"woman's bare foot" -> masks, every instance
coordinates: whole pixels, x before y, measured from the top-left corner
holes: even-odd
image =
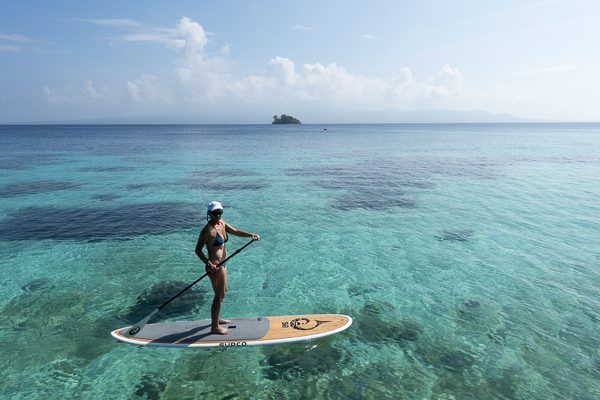
[[[225,328],[219,327],[215,328],[212,328],[211,330],[211,334],[215,334],[224,335],[228,334],[230,331],[230,330]]]
[[[226,324],[231,322],[231,320],[230,320],[219,318],[219,324]]]

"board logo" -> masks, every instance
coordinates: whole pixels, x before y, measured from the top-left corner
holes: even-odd
[[[327,321],[315,320],[313,321],[307,318],[303,317],[301,318],[297,318],[291,321],[287,322],[288,321],[282,322],[282,328],[292,328],[298,330],[305,331],[314,329],[323,324],[332,321]]]
[[[223,342],[225,343],[220,343],[219,346],[226,347],[246,346],[247,346],[247,342]]]

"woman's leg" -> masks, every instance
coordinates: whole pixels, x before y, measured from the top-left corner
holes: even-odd
[[[223,299],[224,298],[228,290],[228,277],[227,270],[226,266],[224,266],[220,269],[219,273],[220,271],[223,275],[219,277],[220,283],[222,278],[223,286],[222,291],[223,295]],[[221,318],[219,312],[219,324],[224,324],[229,323],[232,321],[225,319]]]
[[[226,329],[219,326],[220,323],[226,323],[231,321],[222,320],[220,317],[221,306],[227,290],[227,269],[224,267],[210,274],[210,278],[214,293],[214,297],[211,309],[211,333],[225,334],[229,333],[229,329]]]

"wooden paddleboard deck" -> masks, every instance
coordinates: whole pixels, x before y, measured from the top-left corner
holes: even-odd
[[[135,336],[127,336],[126,332],[132,327],[125,327],[112,331],[111,335],[118,340],[126,343],[144,346],[183,347],[222,347],[267,345],[289,343],[320,338],[338,333],[348,328],[352,323],[352,318],[346,315],[334,314],[312,314],[308,315],[280,316],[245,318],[234,318],[230,323],[221,325],[231,330],[227,335],[210,334],[211,320],[186,321],[150,324],[145,325]]]

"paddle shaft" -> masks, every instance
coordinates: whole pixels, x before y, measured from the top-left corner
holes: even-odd
[[[177,294],[157,308],[157,310],[160,310],[178,297],[208,275],[210,273],[207,272],[201,276],[194,281],[185,288],[183,289]],[[253,238],[252,240],[237,250],[232,254],[218,264],[215,268],[218,268],[224,264],[230,259],[240,252],[245,248],[255,241]]]
[[[132,336],[138,333],[158,311],[159,311],[181,295],[209,274],[209,272],[206,272],[174,296],[155,309],[152,313],[140,321],[130,329],[126,332]],[[255,241],[255,239],[253,239],[244,245],[218,264],[216,268],[220,267],[244,249]]]

